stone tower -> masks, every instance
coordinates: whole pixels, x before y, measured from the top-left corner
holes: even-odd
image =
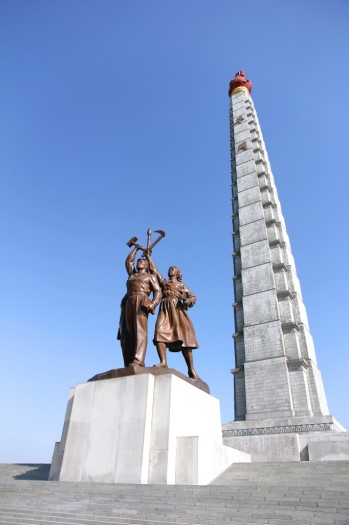
[[[225,443],[270,459],[270,449],[282,449],[280,459],[306,459],[308,441],[305,437],[344,430],[329,414],[321,373],[317,365],[315,352],[295,265],[275,184],[261,130],[251,96],[252,84],[240,70],[230,84],[229,95],[231,102],[230,110],[234,264],[234,281],[235,301],[234,306],[235,328],[234,340],[236,369],[232,370],[234,378],[235,422],[224,425]]]

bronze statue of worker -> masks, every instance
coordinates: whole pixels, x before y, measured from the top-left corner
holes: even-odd
[[[148,336],[148,317],[149,313],[154,313],[157,305],[161,299],[161,289],[158,280],[154,274],[149,273],[149,264],[147,258],[138,258],[135,269],[134,263],[138,250],[144,250],[139,244],[135,244],[128,256],[125,263],[128,275],[127,286],[127,292],[122,300],[121,305],[120,323],[117,337],[120,341],[122,349],[125,367],[130,365],[135,366],[144,366]],[[152,293],[152,299],[149,298]]]
[[[172,265],[168,271],[168,279],[165,279],[159,272],[151,258],[149,252],[144,252],[149,264],[149,269],[157,278],[161,286],[162,298],[156,323],[153,342],[156,347],[160,361],[156,366],[162,368],[168,368],[167,362],[166,349],[175,352],[181,351],[184,357],[188,370],[188,377],[195,379],[199,379],[194,367],[192,350],[199,347],[192,322],[185,310],[195,305],[196,297],[193,293],[182,281],[182,274],[178,267]]]

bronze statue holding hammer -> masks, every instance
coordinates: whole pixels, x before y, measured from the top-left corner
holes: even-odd
[[[199,379],[194,367],[192,350],[198,347],[194,329],[186,310],[195,305],[196,297],[182,281],[182,275],[178,267],[170,266],[168,273],[168,280],[164,278],[157,269],[151,257],[152,248],[165,236],[165,232],[157,230],[160,235],[151,245],[150,241],[152,232],[150,227],[147,232],[147,247],[143,248],[138,242],[137,237],[131,238],[127,245],[133,247],[126,260],[126,269],[128,274],[127,287],[127,292],[121,303],[121,311],[118,338],[121,344],[125,366],[144,366],[147,346],[148,332],[148,313],[154,314],[157,305],[161,302],[160,309],[155,327],[154,342],[161,362],[156,367],[167,368],[166,350],[175,351],[181,351],[187,364],[189,377],[193,379]],[[143,251],[143,256],[138,259],[135,269],[134,261],[139,250]]]
[[[135,266],[134,262],[138,251],[142,250],[144,255],[150,253],[152,249],[166,234],[159,229],[160,237],[150,246],[151,229],[148,229],[148,240],[146,250],[137,242],[138,238],[134,237],[126,244],[133,247],[126,260],[126,270],[128,274],[127,287],[127,292],[121,303],[121,311],[119,328],[117,337],[120,341],[122,349],[125,367],[130,365],[135,366],[144,366],[147,345],[148,333],[148,318],[149,312],[153,314],[157,305],[161,299],[161,290],[160,285],[155,275],[149,273],[149,265],[148,261],[145,257],[139,258]]]

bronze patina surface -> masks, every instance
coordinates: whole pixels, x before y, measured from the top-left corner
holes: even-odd
[[[162,298],[156,323],[154,337],[153,341],[157,349],[160,362],[156,367],[163,368],[167,368],[166,348],[172,351],[181,351],[187,364],[189,377],[193,379],[199,379],[194,367],[192,349],[198,348],[198,344],[193,325],[190,318],[187,313],[187,309],[193,307],[196,302],[196,297],[192,291],[182,282],[182,274],[179,268],[175,266],[171,266],[168,271],[168,279],[165,279],[160,273],[156,267],[148,252],[145,255],[148,261],[150,270],[156,277],[161,287]]]
[[[149,312],[154,313],[155,309],[161,298],[161,289],[158,281],[155,276],[149,273],[149,266],[148,262],[144,257],[137,260],[136,268],[134,264],[135,258],[138,250],[142,249],[141,245],[136,244],[129,254],[126,260],[126,270],[128,274],[127,287],[127,292],[121,302],[121,311],[118,337],[121,343],[125,367],[132,363],[139,366],[144,366],[148,336],[148,318]],[[152,300],[148,297],[153,294]]]
[[[171,266],[168,271],[168,280],[162,276],[151,257],[152,249],[166,235],[163,230],[155,230],[159,235],[155,241],[151,244],[152,229],[148,228],[146,249],[137,243],[138,237],[133,237],[127,242],[128,247],[133,247],[126,260],[126,269],[128,274],[127,287],[127,292],[121,302],[121,311],[118,338],[121,344],[125,366],[144,367],[148,336],[148,315],[155,312],[156,306],[160,303],[153,342],[156,347],[160,362],[154,367],[160,369],[168,369],[166,351],[182,352],[188,369],[188,377],[194,380],[200,380],[194,366],[192,350],[198,348],[195,331],[187,310],[196,304],[196,296],[182,281],[182,274],[178,266]],[[143,253],[142,257],[134,265],[136,254],[140,249]]]

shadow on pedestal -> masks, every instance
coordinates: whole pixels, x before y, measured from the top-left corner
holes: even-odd
[[[51,464],[18,464],[18,466],[22,467],[28,467],[28,470],[12,477],[15,479],[18,480],[30,480],[47,481],[49,477],[49,473]]]

